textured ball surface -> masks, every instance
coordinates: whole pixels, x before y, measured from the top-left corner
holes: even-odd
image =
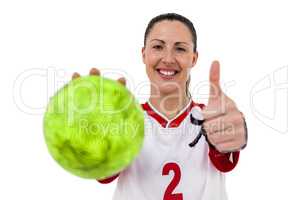
[[[142,146],[144,137],[144,117],[142,109],[133,96],[124,86],[117,82],[112,80],[97,76],[88,76],[75,79],[61,89],[51,98],[44,116],[44,134],[46,143],[49,151],[53,158],[65,169],[73,174],[84,178],[101,179],[109,177],[121,171],[129,165],[135,158],[138,154]]]

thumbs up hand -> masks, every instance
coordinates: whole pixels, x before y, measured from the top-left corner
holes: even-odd
[[[223,92],[220,86],[220,65],[218,61],[214,61],[211,66],[209,79],[210,83],[210,92],[208,102],[208,104],[203,111],[204,121],[203,125],[206,132],[208,141],[220,152],[224,153],[231,152],[239,150],[246,145],[247,141],[247,131],[246,126],[243,115],[238,109],[234,101],[227,96]]]

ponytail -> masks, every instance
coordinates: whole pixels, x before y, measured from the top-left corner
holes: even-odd
[[[191,98],[191,94],[189,90],[189,87],[191,79],[191,75],[189,75],[189,77],[186,83],[186,95],[189,100]]]

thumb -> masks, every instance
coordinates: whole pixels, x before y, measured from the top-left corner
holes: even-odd
[[[209,78],[210,84],[210,91],[209,98],[216,97],[220,96],[222,91],[221,92],[220,81],[220,65],[219,61],[213,61],[211,65]]]

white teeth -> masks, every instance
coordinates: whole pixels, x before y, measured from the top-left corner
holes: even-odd
[[[160,73],[167,76],[171,76],[175,74],[175,71],[169,71],[163,70],[159,70]]]

